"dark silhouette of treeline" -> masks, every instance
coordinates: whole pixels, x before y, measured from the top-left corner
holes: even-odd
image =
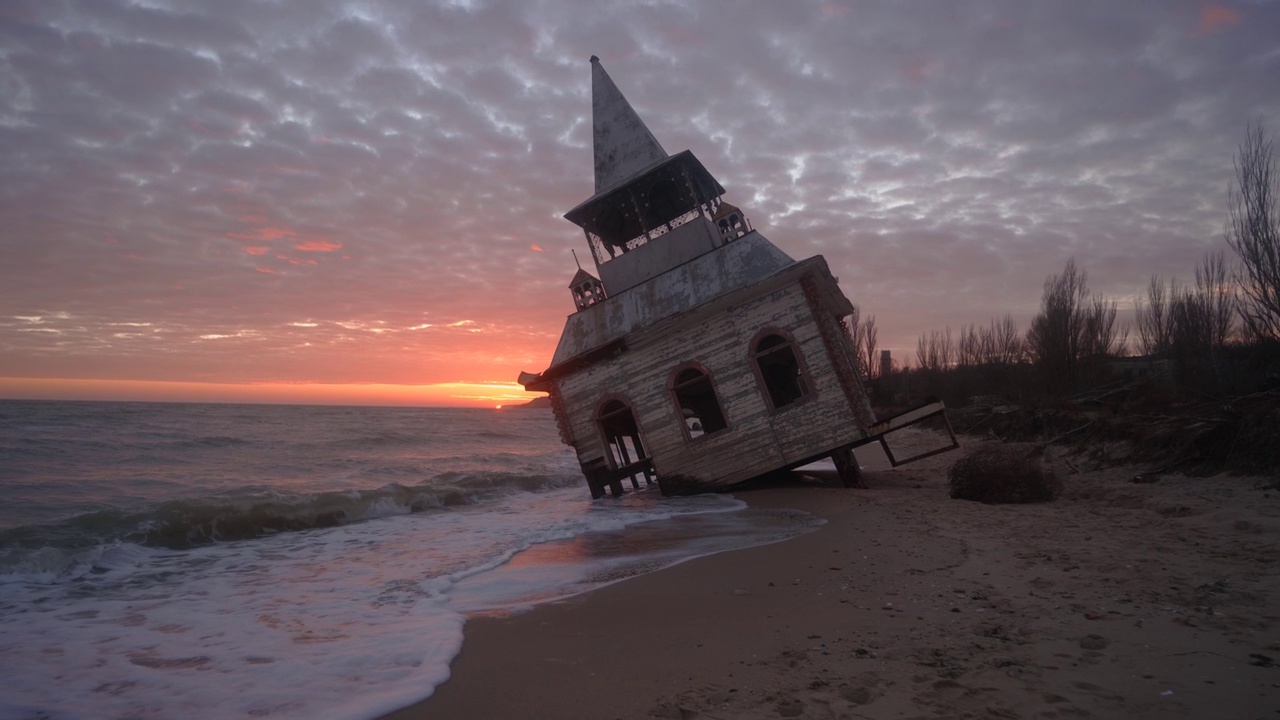
[[[967,405],[974,396],[996,396],[1014,404],[1045,406],[1066,403],[1123,386],[1137,394],[1171,403],[1198,399],[1243,396],[1280,389],[1280,172],[1276,166],[1272,139],[1260,125],[1250,125],[1234,159],[1236,173],[1230,191],[1224,239],[1232,257],[1220,250],[1207,253],[1193,272],[1194,281],[1187,284],[1153,275],[1136,305],[1133,325],[1117,323],[1117,301],[1089,291],[1086,272],[1069,259],[1062,272],[1046,278],[1039,312],[1022,333],[1009,315],[987,323],[921,334],[913,360],[889,364],[876,357],[874,317],[853,319],[851,330],[875,404],[886,407],[901,406],[928,395],[939,396],[952,407]]]

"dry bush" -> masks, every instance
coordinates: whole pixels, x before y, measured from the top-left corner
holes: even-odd
[[[1053,500],[1062,489],[1062,483],[1044,464],[1039,454],[1027,446],[1001,445],[980,448],[971,452],[953,465],[948,475],[951,498],[973,500],[990,504],[1047,502]]]

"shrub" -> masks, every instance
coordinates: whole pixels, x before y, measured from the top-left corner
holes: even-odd
[[[1062,489],[1062,483],[1044,464],[1039,453],[1028,446],[1001,445],[980,448],[971,452],[953,465],[948,474],[951,498],[973,500],[990,504],[1047,502],[1053,500]]]

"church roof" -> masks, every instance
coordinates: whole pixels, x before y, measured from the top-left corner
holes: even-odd
[[[667,154],[601,65],[597,57],[591,56],[592,72],[593,137],[595,172],[595,191],[597,195],[622,183],[667,158]]]
[[[588,272],[581,268],[578,268],[577,272],[573,277],[568,287],[573,288],[585,281],[601,282],[599,280]]]
[[[737,207],[727,202],[722,201],[713,217],[713,220],[717,220],[736,212],[739,216],[743,215],[742,211]]]
[[[675,155],[663,158],[647,166],[641,167],[627,179],[644,178],[638,184],[642,186],[674,177],[683,177],[694,186],[699,197],[708,199],[722,196],[726,191],[689,149]],[[625,191],[624,185],[632,188],[635,184],[619,183],[597,193],[566,213],[563,217],[582,227],[587,227],[592,220],[593,210],[609,205],[617,194]],[[635,227],[628,227],[627,232],[638,234],[644,231],[638,218],[629,215],[626,220]],[[659,218],[659,223],[670,218]]]
[[[611,295],[605,300],[569,316],[551,363],[553,367],[625,337],[631,333],[753,285],[796,265],[795,261],[757,232],[751,233],[676,267],[646,282]]]

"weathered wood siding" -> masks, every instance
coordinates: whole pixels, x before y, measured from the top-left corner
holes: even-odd
[[[659,477],[723,486],[802,461],[858,439],[864,434],[832,362],[798,277],[794,282],[714,312],[699,314],[659,334],[638,338],[625,352],[560,379],[557,387],[568,417],[579,460],[584,463],[607,455],[594,421],[596,408],[606,396],[621,396],[631,404]],[[763,328],[785,329],[795,340],[813,390],[807,398],[772,412],[753,368],[751,340]],[[669,387],[673,370],[690,361],[698,362],[710,372],[728,427],[721,431],[689,440]]]

